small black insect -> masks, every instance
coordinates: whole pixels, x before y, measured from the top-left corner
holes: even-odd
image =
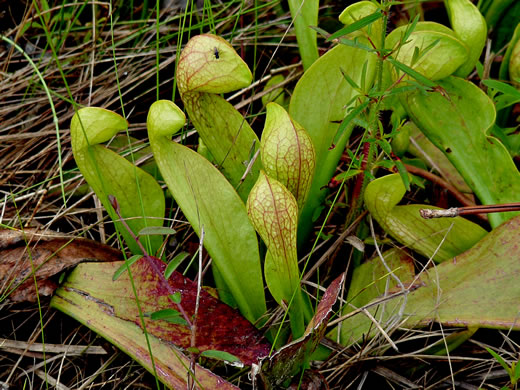
[[[220,54],[218,48],[216,47],[214,47],[214,55],[216,59],[219,59],[220,58]]]

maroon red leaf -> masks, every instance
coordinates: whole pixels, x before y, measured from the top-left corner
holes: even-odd
[[[200,297],[195,342],[195,347],[201,352],[208,350],[225,351],[237,357],[246,365],[257,363],[259,358],[263,358],[269,353],[270,345],[256,328],[237,311],[218,300],[202,289]],[[128,273],[126,272],[113,282],[112,275],[122,263],[95,264],[96,267],[82,267],[74,272],[79,272],[64,285],[66,289],[73,288],[88,299],[98,301],[111,315],[142,327],[141,321]],[[164,279],[160,278],[153,270],[150,263],[143,257],[130,267],[142,311],[149,314],[166,308],[178,310],[177,306],[167,298],[171,291],[180,292],[181,298],[180,304],[192,323],[197,293],[197,284],[175,271],[169,279],[170,290],[163,284]],[[191,332],[188,326],[168,322],[164,320],[154,320],[145,316],[146,331],[166,342],[185,349],[190,347]],[[157,258],[150,258],[162,273],[166,265]]]

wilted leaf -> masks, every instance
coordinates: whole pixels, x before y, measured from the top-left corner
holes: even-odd
[[[268,388],[275,388],[294,375],[298,370],[307,360],[318,345],[325,333],[328,321],[333,312],[332,307],[336,301],[342,285],[343,285],[345,275],[343,273],[330,284],[318,306],[315,314],[302,337],[283,347],[271,356],[263,359],[259,362],[258,366],[254,366],[252,370],[253,382],[258,373],[261,380]]]
[[[149,371],[153,373],[152,362],[148,349],[146,340],[142,329],[134,323],[115,316],[114,307],[101,300],[97,300],[91,295],[82,295],[80,291],[65,287],[60,289],[51,301],[51,305],[76,319],[92,329],[132,357]],[[187,388],[188,368],[190,364],[190,358],[186,356],[176,347],[150,334],[148,338],[153,354],[153,360],[159,380],[172,389],[182,389]],[[194,367],[196,382],[196,388],[226,390],[239,389],[196,363]],[[72,286],[77,277],[89,277],[97,270],[90,263],[78,266],[71,275]],[[100,276],[107,275],[115,271],[119,263],[109,263],[111,269],[100,272]],[[91,280],[91,289],[95,291],[93,284]],[[103,280],[109,285],[111,280]]]
[[[13,301],[37,301],[37,294],[46,296],[51,295],[57,287],[56,283],[52,281],[51,277],[78,264],[83,261],[113,261],[122,259],[121,252],[106,245],[90,240],[71,236],[50,231],[40,231],[36,229],[29,228],[22,230],[0,230],[0,285],[1,299],[7,297]],[[38,286],[38,292],[34,282],[35,276]]]
[[[73,271],[53,301],[55,307],[67,313],[105,337],[110,338],[104,333],[105,327],[92,326],[91,322],[94,317],[101,316],[114,320],[114,325],[120,321],[132,323],[138,327],[142,326],[128,274],[124,274],[116,281],[112,283],[111,276],[121,262],[100,264],[84,264]],[[237,357],[246,365],[250,365],[269,353],[270,346],[258,330],[235,310],[220,302],[202,289],[200,296],[195,347],[201,352],[208,350],[215,350],[227,352]],[[130,267],[143,313],[174,313],[162,311],[170,309],[179,309],[169,298],[170,292],[155,273],[147,260],[143,258]],[[191,330],[187,325],[144,317],[147,332],[167,343],[171,343],[177,347],[186,349],[190,347]],[[168,281],[173,290],[180,293],[180,304],[191,321],[194,315],[197,292],[197,284],[175,271]],[[132,356],[136,356],[135,345],[118,343],[120,347]],[[166,265],[158,259],[150,258],[163,273]],[[118,339],[122,337],[117,335],[117,329],[111,329],[109,333]],[[144,335],[135,342],[144,343]],[[66,301],[76,302],[72,307]],[[95,302],[93,309],[89,302]],[[86,305],[90,309],[85,311]]]

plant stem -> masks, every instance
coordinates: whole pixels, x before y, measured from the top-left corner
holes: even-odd
[[[351,222],[361,213],[362,209],[364,192],[367,184],[365,172],[371,171],[375,153],[375,147],[373,142],[365,142],[363,146],[363,157],[360,169],[363,170],[358,177],[352,195],[352,200],[351,211],[348,213],[346,226],[350,226]],[[376,91],[382,91],[383,87],[383,70],[385,57],[384,46],[385,48],[386,29],[388,18],[389,6],[386,5],[386,0],[382,0],[381,3],[383,13],[380,46],[377,50],[378,59],[376,65]],[[375,139],[378,128],[378,119],[382,97],[378,97],[370,107],[368,117],[368,128],[364,136],[365,138],[368,133],[370,138]]]
[[[454,207],[447,209],[420,209],[420,215],[426,219],[448,217],[454,217],[464,215],[471,215],[487,213],[508,212],[515,212],[520,211],[520,203],[508,203],[506,204],[484,205],[461,207]]]

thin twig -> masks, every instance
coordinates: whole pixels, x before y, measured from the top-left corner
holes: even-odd
[[[483,205],[463,207],[455,207],[447,209],[420,209],[420,215],[425,219],[449,217],[455,217],[465,215],[472,215],[489,213],[508,212],[515,212],[520,211],[520,203],[505,203],[507,204]]]

